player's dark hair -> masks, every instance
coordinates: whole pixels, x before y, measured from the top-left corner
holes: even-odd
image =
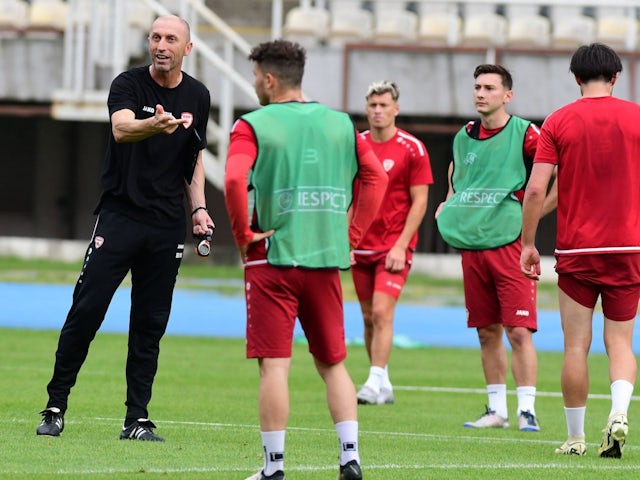
[[[306,58],[306,51],[302,46],[297,43],[284,40],[276,40],[262,43],[254,47],[248,57],[249,60],[255,62],[263,73],[270,73],[274,76],[285,86],[292,88],[301,86]]]
[[[510,73],[507,69],[500,65],[494,64],[482,64],[477,66],[474,72],[474,79],[477,79],[478,76],[482,74],[496,74],[500,76],[502,84],[507,90],[512,90],[513,86],[513,81],[512,77]]]
[[[603,80],[609,83],[616,74],[622,71],[622,63],[616,52],[608,46],[600,43],[591,43],[593,44],[580,46],[574,53],[570,62],[570,71],[579,79],[581,83],[586,83],[592,80]]]

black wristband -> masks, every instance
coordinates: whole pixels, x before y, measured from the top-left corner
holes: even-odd
[[[204,210],[208,212],[207,208],[203,206],[200,206],[196,208],[191,212],[191,216],[193,216],[196,212],[200,210]]]

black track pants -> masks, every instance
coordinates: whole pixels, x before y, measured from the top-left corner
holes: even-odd
[[[47,387],[49,398],[47,407],[57,407],[66,412],[69,393],[86,358],[90,345],[102,323],[114,293],[130,270],[132,283],[127,365],[126,370],[127,388],[126,419],[148,418],[147,406],[151,398],[152,386],[157,369],[160,341],[166,329],[171,307],[173,291],[184,248],[185,228],[183,223],[172,228],[161,228],[137,222],[123,215],[103,210],[97,220],[93,237],[87,251],[84,264],[73,294],[73,302],[61,331],[55,361],[53,377]]]

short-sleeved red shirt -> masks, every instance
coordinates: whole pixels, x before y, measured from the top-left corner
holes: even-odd
[[[429,185],[433,183],[433,179],[429,156],[425,145],[418,139],[402,129],[397,129],[396,134],[389,140],[385,142],[376,142],[372,140],[368,130],[360,134],[366,139],[381,163],[388,176],[389,181],[384,199],[373,222],[358,245],[358,250],[371,250],[382,251],[389,250],[395,243],[404,228],[407,216],[411,206],[410,187],[420,185]],[[414,249],[417,243],[417,232],[410,243],[409,248]]]
[[[640,253],[640,105],[610,96],[582,98],[555,111],[544,121],[534,163],[552,163],[558,166],[557,184],[558,188],[557,231],[556,255],[565,255],[612,253]]]

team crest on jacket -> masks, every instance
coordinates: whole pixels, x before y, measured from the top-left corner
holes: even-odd
[[[395,163],[394,160],[390,159],[385,159],[384,161],[383,159],[382,165],[385,172],[389,172],[393,167]]]
[[[181,117],[182,120],[185,120],[185,123],[182,125],[187,129],[190,127],[193,122],[193,114],[188,112],[182,112]]]
[[[104,242],[104,238],[100,236],[96,236],[94,240],[94,244],[96,249],[100,248],[102,246]]]

